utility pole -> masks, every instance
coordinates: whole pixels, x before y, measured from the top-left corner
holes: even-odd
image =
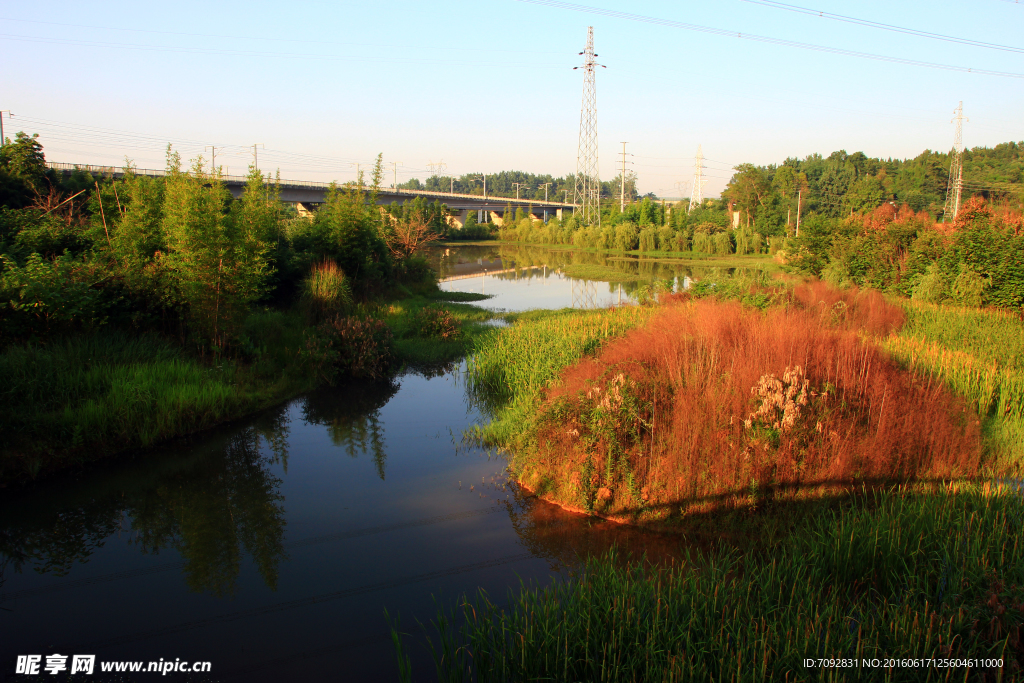
[[[799,235],[799,231],[801,214],[802,200],[802,188],[798,193],[798,213],[796,222],[795,235],[797,238]]]
[[[568,204],[568,200],[567,197],[569,190],[563,190],[564,194],[564,204]]]
[[[545,202],[549,201],[548,200],[548,190],[549,186],[553,183],[548,182],[550,183],[545,183],[540,186],[544,186],[545,192]]]
[[[963,114],[962,100],[954,111],[955,117],[950,121],[956,123],[953,158],[952,157],[947,185],[947,193],[943,213],[943,224],[948,217],[955,218],[959,210],[962,192],[963,180],[962,155],[963,151],[962,136],[962,127],[963,121],[968,120]]]
[[[584,82],[580,123],[577,166],[573,204],[581,210],[584,225],[596,223],[600,225],[600,209],[599,200],[600,184],[599,177],[596,90],[595,70],[597,66],[606,67],[596,63],[595,59],[598,55],[594,52],[593,26],[588,28],[587,44],[584,51],[578,53],[584,56],[584,64],[573,69],[584,69]]]
[[[450,194],[454,194],[454,178],[450,176]]]
[[[393,166],[394,178],[394,182],[393,189],[398,190],[397,185],[397,165],[404,163],[405,162],[391,162]]]
[[[624,212],[624,191],[626,180],[626,147],[627,142],[621,142],[623,148],[623,152],[619,153],[622,157],[622,167],[620,181],[620,212]]]
[[[0,149],[5,145],[5,140],[3,130],[3,114],[7,114],[9,119],[14,115],[8,110],[0,110]]]
[[[512,183],[514,187],[515,185],[516,191],[516,199],[519,200],[520,196],[520,188],[526,185],[524,184],[526,183]],[[531,189],[528,187],[526,187],[526,189]]]
[[[693,184],[691,190],[691,195],[689,207],[689,212],[693,212],[694,208],[701,205],[703,201],[702,190],[707,181],[703,174],[704,165],[703,160],[702,146],[699,145],[695,158],[695,168]]]
[[[216,146],[206,146],[203,150],[210,149],[211,151],[211,173],[216,172],[215,155]]]
[[[257,147],[266,147],[261,143],[257,143],[252,145],[253,150],[254,162],[254,166],[258,171],[258,158]]]

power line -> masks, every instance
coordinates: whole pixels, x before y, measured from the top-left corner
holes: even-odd
[[[867,27],[921,37],[966,45],[1006,51],[1024,54],[1024,48],[997,44],[934,33],[836,14],[818,10],[791,5],[773,0],[742,0],[745,2],[762,5],[784,10]]]
[[[1024,78],[1024,74],[950,65],[876,54],[770,37],[710,27],[612,10],[579,5],[559,0],[516,0],[520,2],[638,22],[698,32],[726,37],[731,37],[769,44],[887,62],[930,68],[1003,77]]]

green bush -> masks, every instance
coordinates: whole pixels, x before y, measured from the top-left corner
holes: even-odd
[[[445,341],[454,341],[460,338],[462,334],[462,326],[450,311],[432,306],[426,306],[416,313],[414,320],[415,335],[426,338],[439,339]]]
[[[303,357],[322,381],[333,384],[345,376],[376,379],[386,376],[395,359],[393,334],[384,322],[371,318],[345,317],[340,316],[320,324],[312,333],[306,333],[305,347],[302,352]]]

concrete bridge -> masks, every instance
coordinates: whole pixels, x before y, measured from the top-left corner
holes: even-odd
[[[564,211],[574,209],[573,205],[555,201],[544,201],[488,195],[488,196],[403,189],[381,188],[378,195],[378,204],[387,205],[396,201],[400,203],[420,197],[431,202],[437,200],[451,208],[453,225],[461,228],[473,211],[477,212],[477,223],[491,222],[499,226],[503,224],[505,210],[509,207],[514,211],[521,207],[534,218],[545,221],[552,216],[561,218]],[[280,200],[295,205],[301,216],[310,216],[320,204],[324,203],[330,184],[315,181],[280,180]],[[118,167],[48,162],[47,167],[69,176],[74,170],[82,170],[94,174],[122,177],[123,169]],[[220,178],[236,198],[240,197],[246,182],[246,176],[225,175]],[[136,174],[154,177],[166,177],[166,170],[136,169]]]

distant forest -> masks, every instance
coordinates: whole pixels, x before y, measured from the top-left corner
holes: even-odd
[[[517,188],[515,184],[520,184],[518,196],[523,199],[545,200],[545,192],[549,201],[567,201],[571,204],[575,183],[575,174],[558,177],[550,175],[540,175],[519,171],[503,171],[495,174],[487,174],[487,194],[500,197],[516,197]],[[425,183],[415,178],[398,185],[399,189],[452,192],[464,194],[483,195],[483,173],[469,173],[458,177],[434,175],[428,178]],[[602,182],[602,197],[620,197],[621,174],[611,180]],[[627,172],[625,194],[627,201],[634,201],[639,198],[636,189],[636,176]]]
[[[747,163],[738,165],[722,196],[707,208],[739,210],[744,225],[764,235],[784,234],[786,225],[794,225],[798,208],[803,216],[815,214],[835,218],[872,210],[886,203],[910,207],[914,212],[925,211],[941,221],[952,153],[927,150],[913,159],[885,159],[868,157],[862,152],[849,153],[840,149],[827,156],[812,154],[803,159],[788,158],[780,165],[757,166]],[[981,147],[965,150],[963,155],[964,199],[978,194],[990,201],[1020,203],[1024,198],[1024,142],[1006,142],[991,148]],[[487,174],[487,193],[494,196],[516,197],[515,183],[520,183],[519,196],[525,199],[544,200],[546,183],[549,200],[571,200],[575,179],[573,173],[560,177],[515,171]],[[424,182],[414,179],[398,186],[405,189],[483,194],[482,173],[454,177],[433,175]],[[621,175],[602,183],[602,196],[608,205],[604,213],[610,217],[619,197]],[[627,173],[625,193],[627,201],[634,202],[642,198],[636,190],[637,177]],[[658,199],[652,192],[645,197]]]

